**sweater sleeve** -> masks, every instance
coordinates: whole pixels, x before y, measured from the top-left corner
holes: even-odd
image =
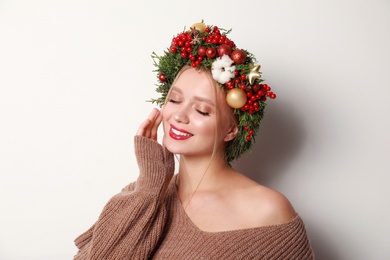
[[[136,136],[134,139],[136,157],[140,172],[140,174],[136,182],[127,186],[118,194],[112,197],[105,206],[96,223],[88,230],[77,238],[76,237],[75,243],[79,250],[73,259],[146,259],[151,255],[161,239],[161,235],[165,225],[167,213],[164,207],[162,207],[162,201],[169,183],[173,175],[174,169],[174,163],[173,156],[170,152],[154,141],[141,136]]]

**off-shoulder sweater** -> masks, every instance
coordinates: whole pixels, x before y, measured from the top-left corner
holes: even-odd
[[[206,232],[201,230],[193,223],[184,210],[178,196],[173,176],[174,168],[174,159],[171,153],[154,141],[137,135],[134,140],[136,157],[140,171],[137,181],[124,188],[121,192],[110,199],[104,208],[95,224],[83,234],[76,238],[75,243],[79,250],[73,259],[97,259],[102,260],[121,259],[254,259],[314,259],[303,221],[298,215],[288,223],[269,226],[219,232]]]

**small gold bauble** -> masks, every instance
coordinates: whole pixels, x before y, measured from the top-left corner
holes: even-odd
[[[244,106],[246,104],[247,98],[245,91],[239,88],[236,88],[229,90],[226,97],[226,100],[229,106],[233,108],[240,108]]]
[[[204,33],[206,28],[208,27],[203,23],[196,23],[192,25],[191,28],[194,28],[198,30],[199,31],[201,32],[199,33]]]

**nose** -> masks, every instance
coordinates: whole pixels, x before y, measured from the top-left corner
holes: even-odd
[[[185,124],[189,123],[188,112],[188,111],[186,107],[187,106],[183,106],[183,107],[177,109],[175,113],[174,114],[174,119],[176,122]]]

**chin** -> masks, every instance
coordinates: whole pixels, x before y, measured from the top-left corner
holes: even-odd
[[[189,142],[189,140],[183,141],[179,141],[171,139],[169,140],[165,140],[165,146],[167,150],[174,154],[176,154],[182,156],[201,157],[208,156],[212,156],[213,152],[213,146],[209,147],[204,147],[200,146],[194,142]],[[198,149],[193,149],[196,148]]]
[[[191,147],[192,146],[184,143],[180,144],[175,142],[181,142],[183,141],[168,140],[164,140],[164,145],[166,149],[172,153],[177,154],[186,154],[190,152],[188,148],[189,147]]]

